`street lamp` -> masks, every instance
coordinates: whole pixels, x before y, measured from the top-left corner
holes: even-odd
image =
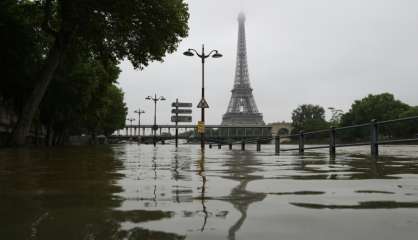
[[[144,111],[139,108],[139,109],[134,111],[134,113],[137,113],[138,115],[138,139],[140,136],[140,124],[141,126],[140,122],[141,114],[143,114],[146,112]]]
[[[201,59],[202,65],[202,85],[201,100],[197,108],[201,108],[201,121],[204,125],[205,121],[205,108],[209,108],[209,107],[205,99],[204,92],[204,69],[205,59],[209,57],[218,58],[222,57],[222,54],[219,53],[218,50],[214,50],[210,51],[207,55],[205,54],[204,45],[202,45],[202,52],[200,53],[194,49],[189,49],[183,53],[186,57],[187,56],[191,57],[195,55]],[[203,150],[205,147],[205,135],[204,131],[202,132],[201,133],[201,149]]]
[[[132,136],[132,122],[136,120],[133,118],[129,118],[126,120],[130,121],[131,131],[130,130],[131,134]]]
[[[157,102],[160,101],[165,101],[166,99],[166,98],[162,96],[158,97],[157,98],[157,94],[155,94],[154,97],[150,96],[147,96],[145,99],[147,100],[154,101],[154,124],[152,130],[153,128],[153,143],[155,147],[156,145],[156,132],[158,128],[158,126],[156,122],[156,114]]]

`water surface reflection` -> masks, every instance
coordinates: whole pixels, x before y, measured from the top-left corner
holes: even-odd
[[[387,154],[377,162],[360,153],[366,149],[349,149],[335,156],[329,156],[326,151],[317,151],[300,155],[288,153],[276,157],[273,146],[266,146],[261,153],[255,152],[255,146],[248,146],[249,151],[208,149],[202,153],[198,146],[182,146],[177,149],[170,145],[153,147],[145,145],[127,144],[123,145],[90,147],[72,147],[49,149],[0,150],[0,239],[259,239],[413,239],[418,232],[418,152],[415,146],[389,147],[382,149]]]

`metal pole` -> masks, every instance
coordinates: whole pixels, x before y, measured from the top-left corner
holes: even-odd
[[[176,114],[175,129],[175,146],[177,149],[178,145],[178,99],[176,99]]]
[[[202,43],[202,57],[201,55],[202,63],[202,91],[201,96],[202,94],[202,101],[205,97],[204,92],[204,71],[205,57],[204,46]],[[201,134],[201,149],[204,150],[205,146],[205,134],[203,131]],[[201,120],[205,125],[205,110],[203,106],[202,105],[201,112]]]
[[[157,100],[157,96],[155,93],[154,104],[154,122],[153,131],[154,129],[153,134],[153,144],[155,148],[156,145],[156,133],[157,129],[156,125],[157,127],[156,122],[156,112]]]
[[[241,145],[241,150],[244,151],[245,151],[245,140],[242,140]]]
[[[280,153],[280,137],[278,134],[275,138],[275,153],[278,154]]]
[[[299,153],[304,153],[304,132],[302,131],[300,131],[299,138]]]
[[[371,122],[371,155],[376,158],[379,154],[378,147],[378,125],[376,120],[374,118]]]
[[[141,114],[140,109],[138,109],[138,143],[142,142],[141,141],[141,124],[140,120]]]
[[[257,144],[256,151],[259,152],[261,151],[261,141],[259,140],[257,140]]]
[[[332,127],[330,130],[330,141],[329,150],[331,155],[335,155],[336,153],[336,132],[335,127]]]

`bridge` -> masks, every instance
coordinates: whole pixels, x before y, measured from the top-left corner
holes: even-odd
[[[268,125],[262,125],[258,126],[250,125],[206,125],[206,137],[208,141],[219,142],[224,142],[227,140],[239,140],[249,138],[271,138],[273,134],[272,131],[272,126]],[[123,129],[118,130],[109,138],[113,140],[140,140],[145,143],[152,142],[154,125],[128,125]],[[157,141],[164,142],[171,139],[174,139],[176,127],[175,125],[170,125],[167,124],[163,125],[158,125],[156,132]],[[199,134],[197,132],[197,125],[178,125],[177,127],[179,134],[179,139],[186,139],[192,141],[198,138]]]

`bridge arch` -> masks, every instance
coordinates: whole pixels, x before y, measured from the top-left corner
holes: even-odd
[[[272,135],[274,136],[283,135],[287,135],[291,133],[292,129],[291,123],[287,122],[277,122],[269,124],[272,128]]]
[[[282,136],[285,135],[289,135],[291,130],[288,128],[283,128],[285,127],[281,128],[277,131],[276,135]]]

